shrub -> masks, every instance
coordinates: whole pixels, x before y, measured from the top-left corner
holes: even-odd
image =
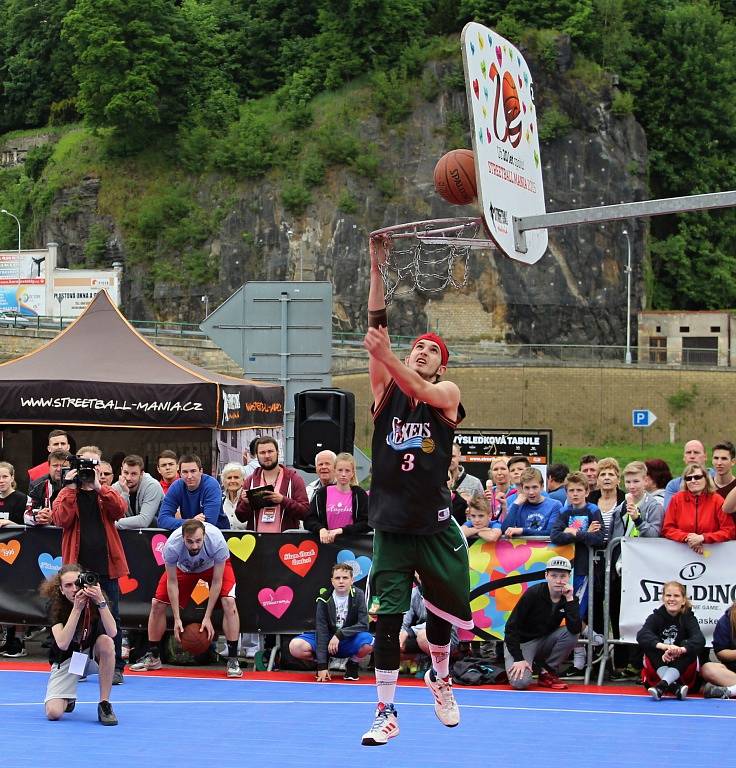
[[[540,141],[551,141],[564,136],[568,134],[571,129],[572,125],[571,119],[554,105],[543,112],[539,121],[539,137]]]
[[[343,190],[339,196],[337,206],[339,210],[346,214],[353,214],[357,212],[358,208],[358,203],[349,190]]]
[[[622,92],[618,91],[614,96],[612,101],[611,110],[614,115],[618,117],[624,117],[633,114],[634,110],[634,98],[632,94],[628,92]]]
[[[321,185],[324,181],[326,169],[324,164],[320,158],[315,156],[308,156],[304,162],[302,169],[301,177],[304,184],[308,187],[313,187]]]
[[[302,215],[312,200],[310,192],[299,182],[289,182],[282,188],[281,195],[282,203],[286,210],[296,215]]]

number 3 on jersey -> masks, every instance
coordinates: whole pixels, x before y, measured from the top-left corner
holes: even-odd
[[[401,465],[402,471],[407,472],[412,471],[415,467],[415,458],[414,454],[410,453],[406,453],[403,457],[403,461]]]

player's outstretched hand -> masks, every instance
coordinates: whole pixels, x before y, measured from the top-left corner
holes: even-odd
[[[364,346],[368,351],[370,355],[379,360],[385,360],[392,355],[390,341],[387,328],[383,327],[380,328],[369,328],[364,339]]]
[[[326,682],[332,680],[328,670],[318,670],[316,674],[316,682]]]
[[[391,240],[389,235],[385,234],[380,234],[370,238],[369,243],[369,249],[371,261],[371,267],[376,268],[386,262],[388,255]]]

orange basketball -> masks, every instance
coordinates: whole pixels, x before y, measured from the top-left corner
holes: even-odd
[[[457,205],[466,205],[472,202],[477,196],[477,192],[474,155],[471,150],[463,149],[455,149],[443,155],[437,163],[434,170],[434,182],[437,193],[448,202]]]
[[[510,72],[506,71],[503,77],[502,89],[504,110],[507,124],[510,126],[513,120],[521,113],[520,102],[516,85]]]
[[[181,644],[183,649],[194,656],[199,655],[207,651],[211,643],[209,639],[206,631],[199,632],[201,624],[197,623],[191,623],[186,625],[181,633]]]

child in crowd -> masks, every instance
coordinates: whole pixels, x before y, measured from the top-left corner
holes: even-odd
[[[624,500],[614,508],[610,528],[610,539],[626,537],[660,537],[664,514],[663,507],[646,490],[647,467],[643,462],[635,461],[624,466],[623,474],[626,492]],[[638,678],[641,670],[642,659],[637,647],[626,645],[616,645],[615,650],[615,665],[610,674],[611,679],[621,679]],[[621,546],[615,546],[611,554],[612,560],[609,614],[614,637],[619,638],[619,620],[621,600]]]
[[[490,508],[487,498],[482,494],[475,494],[470,501],[467,513],[468,517],[467,521],[462,527],[462,531],[466,538],[471,542],[475,539],[481,539],[485,541],[492,542],[498,541],[502,536],[501,523],[490,519]]]
[[[644,654],[644,667],[641,680],[654,700],[660,700],[666,692],[675,695],[677,699],[684,700],[697,675],[698,656],[705,646],[705,640],[686,593],[686,586],[676,581],[668,581],[663,586],[663,604],[650,615],[637,635],[637,641]]]
[[[520,476],[522,501],[511,506],[502,525],[503,535],[509,538],[516,536],[549,536],[553,522],[563,507],[559,501],[542,496],[543,480],[540,470],[528,468]]]
[[[329,657],[348,658],[344,675],[344,680],[359,680],[359,660],[369,655],[373,646],[373,637],[368,631],[368,618],[364,591],[353,586],[353,568],[347,563],[336,563],[332,569],[332,594],[327,597],[320,595],[317,599],[315,626],[317,631],[300,634],[290,642],[289,651],[295,658],[307,661],[317,660],[317,682],[330,681]]]
[[[603,546],[604,541],[603,520],[599,509],[593,504],[586,501],[589,485],[586,476],[580,472],[569,473],[565,480],[567,502],[553,524],[550,536],[552,543],[560,545],[575,543],[573,590],[580,603],[580,615],[583,622],[582,638],[591,636],[586,624],[588,609],[589,581],[589,547],[596,548]],[[586,660],[586,644],[578,644],[573,651],[573,664],[564,676],[569,677],[583,676]],[[601,645],[604,641],[602,635],[594,634],[591,639],[595,645]]]
[[[727,610],[718,621],[714,630],[712,645],[718,661],[705,663],[702,668],[701,675],[706,682],[703,691],[704,698],[736,698],[736,601]]]

